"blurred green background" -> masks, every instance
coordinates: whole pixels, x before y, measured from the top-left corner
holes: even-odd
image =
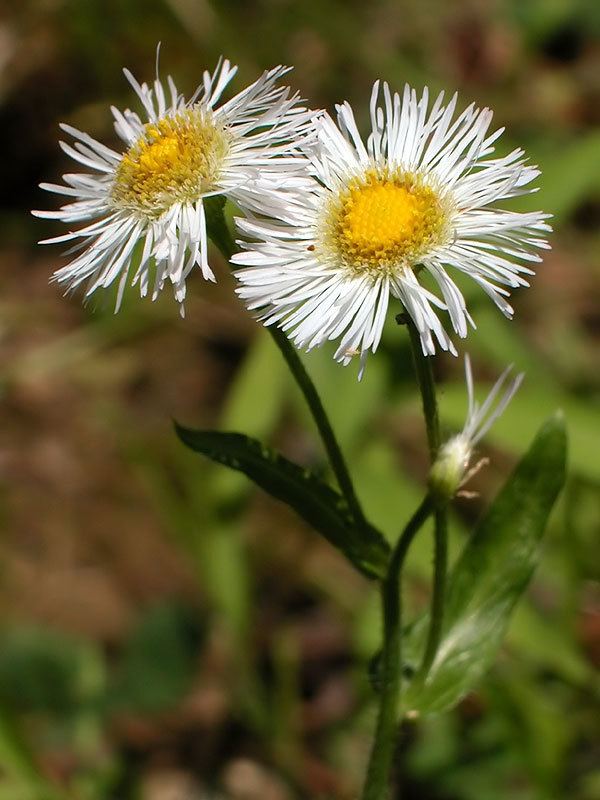
[[[0,459],[0,800],[190,800],[213,797],[241,800],[348,799],[358,796],[375,714],[365,667],[380,638],[375,590],[287,510],[251,488],[245,479],[205,463],[178,444],[169,421],[239,430],[266,438],[298,461],[323,470],[323,457],[308,417],[270,341],[236,301],[229,271],[214,253],[220,283],[208,286],[196,274],[184,322],[167,292],[153,305],[130,294],[120,315],[113,317],[110,298],[84,310],[78,297],[65,300],[47,278],[63,261],[57,248],[37,248],[36,240],[63,231],[29,217],[28,209],[55,207],[36,185],[72,169],[57,147],[58,121],[66,121],[114,143],[108,106],[135,103],[120,70],[127,65],[141,80],[154,78],[156,43],[162,41],[161,67],[188,94],[221,53],[240,65],[237,89],[275,62],[293,64],[292,82],[315,107],[350,99],[364,124],[373,79],[460,92],[461,101],[490,105],[506,130],[499,151],[520,143],[543,170],[540,193],[520,204],[554,213],[553,247],[529,289],[515,295],[516,321],[510,324],[466,284],[478,329],[467,341],[482,390],[509,361],[528,373],[525,384],[483,448],[493,463],[472,482],[480,498],[455,503],[452,552],[549,412],[564,408],[571,438],[569,483],[552,518],[541,569],[514,618],[501,657],[486,681],[450,715],[407,726],[401,744],[404,800],[589,800],[600,797],[597,694],[592,681],[600,656],[599,596],[594,555],[600,523],[600,10],[595,0],[470,0],[457,4],[436,0],[232,0],[22,0],[0,8],[0,120],[2,187],[0,198],[0,380],[2,424]],[[390,537],[397,534],[419,498],[427,459],[405,332],[391,325],[360,386],[353,366],[343,370],[325,349],[306,357],[343,444],[369,513]],[[434,365],[442,384],[441,409],[448,430],[461,425],[465,403],[460,361],[440,355]],[[407,604],[416,612],[427,603],[431,536],[423,534],[411,554]]]

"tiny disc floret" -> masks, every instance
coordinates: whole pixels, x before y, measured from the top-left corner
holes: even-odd
[[[362,176],[353,178],[337,196],[330,208],[325,233],[329,251],[333,250],[339,261],[355,274],[370,273],[377,275],[396,272],[417,265],[420,256],[442,243],[450,234],[450,208],[442,193],[424,181],[417,174],[371,169]]]
[[[211,114],[198,107],[191,107],[145,125],[142,134],[124,155],[116,171],[111,196],[113,205],[152,219],[159,216],[175,203],[195,202],[204,194],[214,189],[229,148],[229,139],[225,130],[217,124]]]
[[[257,311],[265,325],[278,325],[298,348],[309,350],[330,341],[339,342],[333,357],[345,365],[358,355],[362,374],[368,353],[377,351],[391,304],[396,298],[417,328],[424,355],[433,355],[440,349],[457,355],[456,347],[442,321],[446,316],[454,333],[464,339],[475,324],[462,289],[462,275],[484,291],[508,319],[515,313],[508,300],[512,289],[528,286],[534,265],[542,260],[539,251],[547,248],[548,216],[541,211],[519,212],[503,207],[503,202],[536,190],[529,186],[540,172],[528,163],[520,147],[504,155],[495,153],[495,144],[503,130],[491,130],[492,111],[472,104],[458,114],[456,95],[445,104],[443,93],[432,99],[426,87],[420,96],[408,84],[400,94],[376,80],[370,98],[371,131],[363,138],[349,102],[337,104],[337,121],[325,113],[315,119],[316,139],[304,148],[310,162],[311,186],[295,193],[276,219],[238,220],[238,228],[244,236],[243,251],[232,256],[240,286],[237,291],[251,311]]]

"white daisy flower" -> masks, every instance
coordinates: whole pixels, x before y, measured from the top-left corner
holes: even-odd
[[[207,229],[203,199],[215,195],[225,195],[246,213],[270,213],[281,186],[298,186],[299,161],[289,140],[300,141],[307,132],[314,113],[300,107],[298,96],[275,84],[290,68],[275,67],[227,102],[216,105],[237,70],[228,60],[220,61],[212,75],[204,71],[203,82],[189,101],[184,99],[169,76],[167,92],[157,77],[152,87],[138,83],[129,71],[123,70],[143,105],[143,117],[128,109],[122,112],[112,107],[116,132],[125,144],[124,152],[117,152],[67,124],[60,127],[75,140],[73,145],[60,142],[63,151],[93,172],[63,175],[66,185],[42,184],[42,188],[75,199],[57,211],[34,211],[35,215],[71,223],[87,222],[86,227],[43,241],[47,243],[78,241],[68,253],[78,253],[74,259],[55,273],[54,279],[71,291],[85,282],[87,296],[118,279],[117,309],[129,278],[139,286],[142,297],[150,291],[154,300],[167,280],[173,284],[176,300],[182,305],[186,292],[186,279],[193,267],[199,265],[205,280],[216,280],[207,260]]]
[[[467,417],[462,431],[448,440],[440,449],[437,458],[430,471],[429,482],[434,495],[444,501],[451,499],[459,488],[471,478],[487,460],[483,459],[469,471],[469,467],[474,449],[487,433],[509,404],[522,382],[525,373],[518,374],[508,385],[504,393],[494,407],[495,402],[513,367],[507,367],[496,382],[481,406],[475,401],[472,371],[469,355],[465,355],[465,372],[468,401]]]
[[[327,114],[319,122],[319,147],[309,156],[314,177],[311,190],[296,197],[286,210],[293,221],[239,220],[239,230],[253,241],[239,243],[245,250],[231,260],[248,268],[236,271],[241,285],[237,290],[250,309],[261,309],[262,321],[283,327],[298,347],[309,349],[329,339],[341,339],[335,358],[345,364],[358,353],[363,364],[368,350],[377,350],[391,294],[399,299],[419,330],[424,354],[434,354],[437,346],[457,354],[437,312],[447,310],[454,332],[465,338],[468,324],[474,325],[461,292],[451,276],[452,270],[470,275],[509,318],[514,313],[506,298],[511,288],[528,285],[526,277],[534,273],[529,265],[541,260],[535,250],[548,247],[543,235],[550,230],[542,213],[518,213],[491,206],[498,201],[536,190],[527,187],[540,171],[526,164],[520,148],[503,157],[490,157],[502,129],[488,134],[493,112],[470,106],[455,118],[456,94],[445,107],[441,93],[430,108],[427,88],[420,98],[407,86],[402,97],[383,85],[383,105],[377,81],[370,100],[372,131],[364,145],[348,102],[337,107],[339,128]],[[438,287],[441,298],[420,281],[428,275]]]

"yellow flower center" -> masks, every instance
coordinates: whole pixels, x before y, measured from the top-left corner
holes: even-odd
[[[116,171],[111,196],[113,204],[117,207],[152,218],[159,216],[176,202],[196,202],[204,193],[214,190],[225,158],[229,150],[230,140],[226,131],[219,127],[208,113],[198,108],[187,108],[174,115],[146,125],[141,136],[124,155]]]
[[[141,148],[137,161],[135,161],[128,155],[125,157],[131,160],[134,165],[134,170],[138,171],[138,179],[142,171],[146,171],[146,180],[148,175],[164,173],[173,168],[177,160],[183,158],[184,163],[186,160],[185,145],[174,135],[168,134],[158,138],[150,143],[145,142]]]
[[[414,266],[434,247],[442,243],[449,235],[450,206],[439,191],[426,184],[415,174],[372,169],[363,176],[353,179],[330,207],[325,227],[326,249],[354,273],[390,274],[408,266]]]

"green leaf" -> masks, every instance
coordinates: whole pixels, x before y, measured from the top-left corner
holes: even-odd
[[[31,748],[24,738],[19,727],[5,708],[0,707],[0,800],[4,797],[11,800],[64,800],[65,794],[49,782],[39,768]]]
[[[593,130],[586,134],[576,137],[572,140],[552,142],[545,152],[531,154],[538,162],[543,175],[543,179],[539,194],[519,198],[519,210],[531,211],[541,208],[553,214],[557,221],[566,219],[586,197],[593,196],[600,186],[600,132]]]
[[[125,709],[147,714],[158,713],[175,705],[190,688],[197,665],[198,652],[203,636],[202,626],[191,611],[177,602],[164,602],[149,609],[139,621],[126,644],[121,662],[114,680],[106,695],[106,704],[110,711]]]
[[[566,433],[562,415],[554,415],[540,430],[526,455],[522,459],[467,543],[451,575],[445,609],[444,631],[436,659],[424,685],[413,684],[407,692],[406,707],[424,713],[441,712],[455,705],[471,688],[492,663],[501,644],[512,610],[527,586],[539,559],[539,544],[551,509],[564,482],[566,453]],[[428,626],[428,617],[423,617],[409,630],[405,643],[405,658],[409,668],[416,668],[420,662]]]
[[[317,478],[312,472],[286,459],[257,440],[238,433],[192,430],[176,425],[176,430],[179,437],[189,448],[215,461],[245,474],[261,488],[275,498],[284,502],[292,508],[309,524],[332,544],[344,553],[357,568],[368,575],[378,577],[383,574],[387,561],[389,547],[380,533],[371,526],[363,530],[355,525],[344,498],[337,492]]]
[[[25,626],[0,630],[0,706],[14,713],[50,714],[57,718],[66,719],[76,714],[82,703],[86,701],[88,692],[84,679],[84,669],[87,662],[94,661],[94,652],[84,644],[58,632],[43,629],[33,626]]]

